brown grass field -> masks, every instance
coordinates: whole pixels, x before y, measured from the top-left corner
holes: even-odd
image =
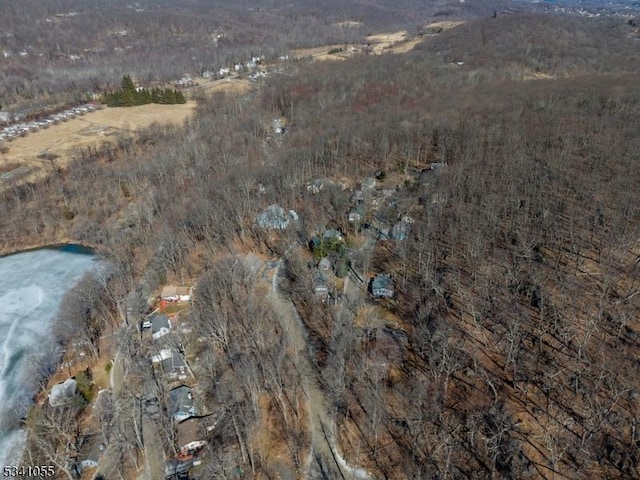
[[[6,144],[10,149],[0,159],[0,170],[5,170],[4,166],[26,166],[32,171],[13,181],[28,181],[36,179],[50,170],[50,162],[43,155],[53,158],[56,166],[65,167],[74,157],[80,148],[101,144],[106,141],[111,141],[120,133],[136,131],[157,122],[163,124],[171,123],[180,124],[191,115],[197,104],[192,101],[182,105],[158,105],[154,104],[127,108],[112,108],[106,107],[29,134],[15,139]]]
[[[243,94],[250,90],[251,86],[250,82],[245,79],[240,79],[228,78],[226,79],[216,80],[202,83],[190,90],[194,92],[199,92],[207,94],[222,92],[233,94]]]
[[[467,22],[464,21],[441,21],[439,22],[435,22],[425,25],[425,29],[440,29],[441,31],[445,31],[457,27]]]
[[[121,133],[134,133],[155,123],[180,125],[195,111],[196,101],[190,101],[181,105],[163,105],[153,104],[136,107],[120,108],[104,107],[97,111],[88,113],[4,143],[8,150],[0,156],[0,173],[8,174],[8,178],[0,178],[0,189],[21,183],[37,180],[51,171],[53,158],[53,166],[65,168],[81,148],[101,145],[105,142],[113,141]],[[246,80],[225,79],[205,83],[189,91],[209,94],[224,91],[234,94],[242,94],[250,89],[250,83]]]
[[[401,31],[388,33],[381,33],[367,36],[366,40],[370,44],[372,52],[375,54],[381,54],[392,47],[402,42],[408,41],[408,32],[404,30]]]
[[[419,37],[411,38],[406,30],[388,33],[381,33],[367,36],[366,40],[369,45],[369,51],[371,54],[378,55],[390,53],[395,54],[405,53],[411,50],[418,44],[424,40],[424,37]],[[363,45],[326,45],[317,47],[291,50],[290,54],[295,57],[299,58],[312,57],[313,61],[339,60],[343,60],[363,51]],[[337,54],[328,54],[329,50],[340,48],[344,50]],[[456,23],[454,22],[438,22],[441,23]]]

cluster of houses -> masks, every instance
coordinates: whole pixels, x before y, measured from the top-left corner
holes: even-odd
[[[215,428],[218,416],[205,412],[202,402],[198,402],[198,396],[193,385],[194,376],[186,360],[177,333],[190,333],[188,322],[181,322],[178,314],[162,312],[168,305],[173,307],[167,311],[175,311],[179,304],[190,302],[194,288],[172,285],[163,287],[159,297],[161,306],[141,323],[142,336],[151,347],[151,361],[167,385],[168,391],[165,399],[166,411],[174,424],[177,456],[167,460],[165,467],[166,478],[188,478],[189,469],[200,463],[203,450],[207,443],[208,434]],[[77,438],[74,455],[70,460],[70,471],[79,477],[85,470],[96,467],[102,454],[106,449],[106,442],[102,433],[85,433]],[[52,386],[49,396],[49,405],[54,408],[63,406],[74,400],[79,395],[78,382],[73,377]],[[146,400],[145,406],[147,414],[163,414],[157,399]],[[112,394],[110,390],[100,390],[96,402],[106,401]]]
[[[201,462],[201,454],[207,443],[208,434],[216,427],[216,416],[205,412],[197,400],[195,389],[185,384],[193,381],[194,375],[183,354],[177,346],[179,342],[173,341],[177,332],[187,333],[191,331],[188,324],[180,321],[179,315],[160,313],[163,309],[171,304],[190,301],[193,293],[192,287],[168,285],[162,288],[160,296],[160,311],[153,314],[142,325],[142,329],[150,332],[156,354],[151,357],[152,362],[164,377],[170,389],[166,399],[167,413],[175,425],[177,456],[167,460],[165,467],[166,478],[188,478],[188,470]]]
[[[392,214],[390,206],[396,203],[393,199],[395,191],[376,188],[379,180],[373,177],[367,177],[355,187],[349,198],[349,206],[346,212],[346,224],[354,225],[354,231],[366,231],[369,237],[375,241],[387,241],[402,242],[408,239],[415,220],[409,215]],[[326,230],[323,234],[312,237],[309,243],[309,249],[313,252],[317,262],[312,278],[312,288],[315,295],[324,297],[329,294],[328,285],[332,275],[342,277],[353,272],[359,282],[364,283],[368,272],[355,272],[351,257],[345,264],[346,250],[342,231],[331,228]],[[395,293],[393,278],[384,272],[368,277],[367,290],[375,298],[393,298]],[[319,194],[331,180],[313,179],[306,184],[306,190],[313,195]],[[438,163],[431,166],[429,170],[440,170],[447,165]]]
[[[207,70],[201,73],[202,78],[213,78],[217,76],[219,78],[224,78],[234,73],[239,73],[243,71],[255,71],[249,78],[254,79],[261,76],[266,76],[266,72],[262,71],[256,71],[261,63],[262,65],[266,57],[262,56],[253,56],[251,59],[245,62],[240,62],[236,63],[231,67],[222,67],[216,72],[209,70]]]
[[[89,103],[75,107],[53,114],[41,119],[28,122],[15,124],[4,127],[0,132],[0,141],[5,140],[10,140],[16,137],[22,136],[28,133],[43,129],[55,124],[95,110],[99,108],[99,104],[95,103]],[[7,117],[3,117],[8,121],[11,119]]]
[[[175,86],[179,88],[186,88],[191,87],[195,85],[195,83],[191,76],[188,74],[184,74],[182,78],[180,78],[176,83],[175,81]]]

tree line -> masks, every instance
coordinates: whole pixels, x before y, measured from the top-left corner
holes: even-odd
[[[155,88],[151,89],[137,88],[129,75],[124,75],[122,81],[122,89],[105,93],[100,98],[100,102],[110,107],[127,107],[144,105],[152,103],[159,104],[182,104],[186,103],[186,99],[183,93],[175,89],[163,89]]]

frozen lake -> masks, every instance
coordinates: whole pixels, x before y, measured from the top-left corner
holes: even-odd
[[[88,271],[96,265],[93,255],[72,252],[67,249],[42,249],[0,258],[0,468],[13,463],[11,451],[19,450],[23,440],[23,432],[15,429],[14,420],[25,413],[33,394],[26,381],[29,364],[33,362],[35,356],[48,354],[54,357],[52,341],[49,335],[51,326],[64,293],[69,289]]]

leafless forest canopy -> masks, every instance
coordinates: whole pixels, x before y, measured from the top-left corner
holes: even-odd
[[[480,10],[488,11],[494,7],[457,6],[443,10],[438,0],[425,6],[423,2],[401,1],[353,2],[331,1],[265,2],[205,0],[184,2],[128,1],[91,2],[74,0],[65,1],[7,0],[0,5],[0,55],[0,86],[5,106],[26,98],[35,101],[41,96],[58,95],[62,98],[83,97],[86,92],[116,87],[125,72],[131,74],[143,82],[178,79],[185,72],[199,73],[228,66],[253,55],[263,55],[270,58],[284,54],[291,48],[349,42],[364,42],[365,35],[382,29],[419,28],[440,11],[446,15],[471,15]],[[346,28],[336,24],[346,20],[362,22],[362,28]]]
[[[98,278],[87,279],[65,302],[58,334],[62,342],[72,330],[85,339],[89,355],[97,356],[100,333],[118,324],[121,312],[143,313],[145,297],[162,282],[199,277],[189,321],[194,331],[173,338],[172,347],[192,357],[205,403],[223,416],[209,439],[205,465],[194,474],[197,478],[232,478],[228,466],[240,465],[248,478],[277,478],[283,466],[302,473],[311,440],[303,391],[313,377],[325,398],[342,454],[377,478],[576,478],[636,478],[640,475],[638,342],[640,226],[640,109],[638,39],[630,37],[632,26],[619,19],[490,14],[432,38],[406,54],[356,57],[345,63],[299,63],[293,75],[274,75],[243,96],[198,97],[197,115],[183,127],[157,127],[81,152],[70,168],[57,171],[44,181],[4,191],[0,243],[4,247],[50,238],[69,238],[95,246],[113,268]],[[312,2],[287,9],[277,2],[265,2],[258,10],[226,11],[225,2],[191,2],[188,16],[173,2],[139,2],[145,13],[133,16],[119,1],[94,12],[89,4],[12,1],[2,3],[2,20],[35,12],[42,18],[77,8],[73,29],[43,22],[39,34],[24,26],[2,42],[5,49],[28,38],[35,48],[50,49],[44,58],[3,70],[3,80],[16,96],[35,88],[52,89],[62,71],[72,87],[112,80],[104,73],[135,65],[139,75],[173,74],[254,49],[256,36],[276,54],[285,48],[335,40],[335,21],[361,18],[369,26],[418,26],[432,19],[440,5],[420,19],[410,16],[422,2],[378,2],[369,9],[332,2]],[[375,301],[363,294],[340,308],[313,295],[308,240],[330,227],[343,230],[352,249],[366,236],[346,220],[353,188],[376,172],[390,199],[378,205],[378,215],[395,219],[407,215],[414,219],[406,241],[379,241],[350,260],[359,271],[389,273],[396,283],[393,301]],[[154,376],[149,349],[135,328],[122,328],[118,338],[130,381],[113,399],[120,407],[96,409],[112,460],[102,467],[106,478],[126,478],[126,466],[137,465],[144,448],[141,423],[146,398],[165,398],[166,386]],[[71,405],[64,412],[46,408],[31,418],[31,455],[42,463],[59,462],[79,425],[81,406]],[[309,365],[300,366],[295,339],[287,333],[281,304],[269,300],[244,259],[247,253],[281,260],[280,296],[291,299],[307,336]],[[104,34],[96,45],[117,46],[124,40],[105,34],[114,29],[130,29],[131,54],[96,53],[72,65],[57,57]],[[297,211],[300,225],[277,233],[261,231],[253,221],[266,206],[277,203]],[[167,454],[175,453],[175,430],[166,415],[154,419]],[[316,177],[344,183],[349,189],[328,186],[314,196],[305,186]],[[206,47],[206,33],[219,30],[233,46]],[[270,124],[281,115],[291,122],[287,134],[275,139]],[[68,33],[70,39],[51,44],[50,29]],[[282,449],[269,457],[265,430]],[[341,31],[350,40],[371,32]],[[61,66],[48,78],[44,73],[52,61]],[[429,167],[434,163],[447,163],[439,174]],[[319,469],[317,478],[335,478]]]

